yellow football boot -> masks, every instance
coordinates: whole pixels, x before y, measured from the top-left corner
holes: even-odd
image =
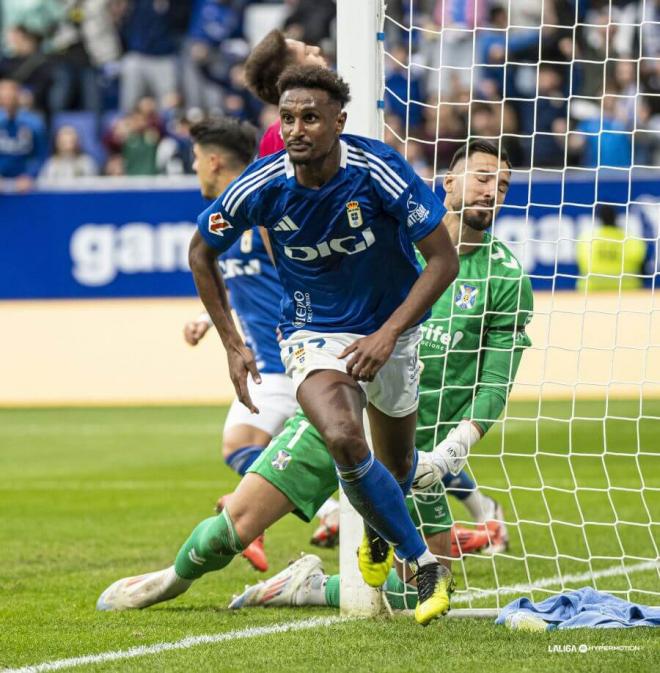
[[[370,527],[366,526],[363,538],[358,551],[358,565],[364,581],[370,586],[377,588],[382,586],[385,582],[390,570],[393,566],[394,555],[392,547]]]
[[[418,602],[415,612],[415,618],[418,623],[424,626],[428,625],[432,620],[444,615],[450,610],[450,597],[454,590],[455,584],[451,572],[444,566],[438,563],[431,563],[420,567],[416,575],[418,594]]]

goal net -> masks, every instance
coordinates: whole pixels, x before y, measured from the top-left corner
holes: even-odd
[[[452,606],[472,610],[499,608],[521,595],[538,600],[568,589],[589,586],[638,603],[660,605],[660,301],[656,296],[658,226],[660,222],[660,107],[660,11],[656,2],[604,0],[588,3],[547,0],[418,0],[346,2],[338,1],[338,68],[351,84],[354,101],[349,109],[349,131],[382,137],[398,149],[443,199],[443,178],[453,153],[471,139],[487,139],[507,151],[513,165],[510,190],[491,230],[513,253],[509,265],[520,265],[531,281],[534,295],[533,317],[527,329],[532,345],[525,350],[508,403],[498,421],[472,449],[467,470],[483,493],[500,503],[509,536],[509,547],[494,554],[466,553],[452,560],[458,587]],[[376,604],[361,587],[354,559],[360,522],[343,515],[353,528],[342,532],[342,607],[349,611]],[[459,309],[452,309],[443,335],[427,330],[429,337],[440,339],[438,352],[425,357],[439,359],[446,374],[453,350],[462,348],[451,324]],[[456,525],[480,530],[461,500],[449,495],[448,501]],[[450,381],[432,392],[440,400],[458,386],[480,390],[479,373],[473,381]],[[435,424],[425,428],[441,440],[447,424],[439,407]],[[488,281],[490,288],[501,272],[493,258]],[[439,500],[440,493],[423,493],[417,502]]]

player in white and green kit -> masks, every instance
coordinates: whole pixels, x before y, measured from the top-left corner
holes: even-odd
[[[425,368],[421,375],[417,444],[426,457],[418,476],[431,464],[439,476],[460,476],[471,444],[478,440],[499,416],[504,406],[524,349],[530,342],[524,330],[532,311],[531,285],[508,248],[485,232],[506,195],[509,179],[509,161],[491,144],[474,142],[454,156],[445,183],[447,212],[444,221],[460,253],[460,270],[457,279],[434,305],[431,318],[423,325],[421,353]],[[232,511],[232,520],[248,520],[254,536],[290,511],[310,522],[321,505],[337,488],[336,468],[319,434],[300,411],[290,420],[249,469],[239,488],[249,479],[254,497],[248,507]],[[99,597],[99,609],[140,608],[175,597],[188,589],[192,582],[208,572],[221,569],[249,542],[237,535],[237,527],[218,515],[200,523],[180,550],[173,566],[164,570],[115,582]],[[280,605],[338,605],[339,581],[323,574],[318,557],[308,555],[272,579],[250,588],[231,603],[233,608],[259,604]],[[430,550],[449,564],[451,517],[444,493],[428,498],[428,492],[407,499],[415,522],[423,528]],[[386,584],[393,607],[403,607],[404,584],[392,570]],[[418,204],[408,203],[412,217]],[[272,592],[274,580],[282,586]]]
[[[485,231],[507,192],[509,177],[506,167],[498,166],[497,149],[488,143],[472,142],[467,150],[454,156],[445,182],[447,210],[460,214],[446,225],[459,248],[460,270],[455,282],[434,305],[431,317],[423,324],[420,357],[425,366],[420,379],[420,400],[416,441],[422,459],[440,466],[445,484],[451,489],[458,486],[474,508],[488,509],[493,500],[480,494],[462,468],[471,444],[479,440],[499,417],[505,405],[523,353],[531,343],[525,329],[533,309],[532,285],[508,247]],[[275,439],[253,468],[295,501],[298,514],[309,521],[334,485],[330,478],[331,461],[324,452],[320,438],[302,414],[290,420],[281,436]],[[261,605],[339,605],[339,577],[324,575],[319,557],[307,554],[269,581],[250,587],[230,603],[233,608]],[[452,521],[444,494],[429,496],[413,490],[407,501],[414,519],[422,527],[431,551],[448,557],[449,531]],[[389,602],[394,608],[415,607],[416,593],[407,591],[395,571],[391,571],[386,586]],[[501,535],[501,525],[482,531],[485,540]],[[465,207],[461,204],[483,204],[485,209]],[[488,189],[491,178],[497,192]],[[327,469],[327,482],[319,475]],[[492,514],[485,512],[482,516],[484,521]]]

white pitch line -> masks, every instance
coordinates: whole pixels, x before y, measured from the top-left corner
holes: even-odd
[[[209,635],[191,636],[178,641],[159,643],[152,645],[138,646],[127,649],[52,661],[18,668],[1,669],[0,673],[41,673],[92,664],[102,663],[158,654],[163,652],[187,649],[201,645],[214,644],[228,641],[310,629],[328,626],[347,620],[337,616],[289,622],[283,624],[252,628]]]
[[[660,569],[660,563],[653,561],[647,561],[629,566],[616,565],[592,572],[585,572],[577,574],[558,575],[544,578],[531,583],[522,583],[500,587],[496,589],[478,589],[456,594],[452,599],[452,604],[461,603],[468,603],[474,600],[495,596],[502,596],[530,592],[536,589],[541,589],[555,585],[562,585],[628,574],[647,570]]]

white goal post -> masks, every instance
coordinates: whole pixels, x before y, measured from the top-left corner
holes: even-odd
[[[389,9],[383,0],[337,0],[337,69],[351,87],[347,132],[391,141],[439,193],[450,155],[469,139],[484,138],[508,150],[513,162],[512,181],[506,204],[491,231],[509,246],[534,287],[534,316],[528,330],[533,344],[524,354],[509,403],[486,437],[472,448],[468,469],[481,489],[502,504],[511,539],[508,550],[494,555],[466,554],[452,565],[459,585],[452,604],[459,614],[489,616],[520,595],[539,600],[569,589],[589,586],[637,603],[660,606],[660,299],[656,293],[660,223],[660,108],[658,86],[660,14],[651,0],[626,3],[599,2],[582,14],[578,4],[547,0],[395,1]],[[342,494],[341,537],[341,607],[343,614],[375,614],[384,609],[381,594],[364,586],[357,568],[356,555],[363,525]],[[468,527],[475,525],[457,499],[449,498],[454,521]]]

